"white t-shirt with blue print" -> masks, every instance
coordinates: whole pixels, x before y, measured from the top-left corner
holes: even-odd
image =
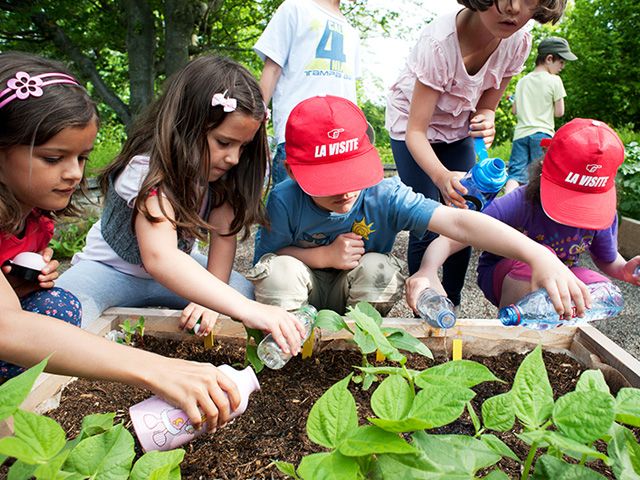
[[[269,229],[261,227],[257,234],[254,263],[267,253],[274,253],[283,248],[291,246],[306,248],[329,245],[341,234],[355,232],[363,238],[366,252],[389,253],[392,249],[397,234],[401,231],[408,230],[419,236],[424,236],[434,210],[441,204],[423,196],[402,183],[398,177],[392,177],[362,191],[358,199],[349,212],[342,214],[331,212],[321,208],[314,203],[311,197],[304,193],[297,183],[290,179],[276,185],[270,194],[267,203],[267,211],[271,225]]]

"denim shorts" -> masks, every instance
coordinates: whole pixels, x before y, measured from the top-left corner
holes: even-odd
[[[552,138],[548,134],[539,132],[513,141],[510,159],[508,165],[508,178],[516,181],[520,184],[528,184],[528,168],[531,163],[543,157],[544,152],[540,144],[541,139]]]

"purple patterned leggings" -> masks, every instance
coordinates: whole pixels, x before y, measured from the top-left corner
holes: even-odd
[[[74,295],[67,291],[58,287],[54,287],[50,289],[39,290],[26,296],[21,299],[21,306],[23,310],[48,316],[58,319],[79,327],[81,323],[82,311],[80,302]],[[25,368],[0,360],[0,378],[8,379],[16,376],[23,372]]]

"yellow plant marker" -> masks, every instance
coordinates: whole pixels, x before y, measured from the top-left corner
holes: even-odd
[[[454,361],[463,359],[462,358],[462,340],[460,339],[454,339],[452,340],[453,344],[452,349],[453,359]]]
[[[204,338],[204,345],[205,349],[209,349],[213,348],[214,340],[214,336],[213,331],[206,336]]]
[[[384,354],[378,349],[377,351],[376,349],[376,362],[380,363],[385,361],[386,358]]]
[[[315,330],[313,330],[308,338],[303,345],[302,350],[302,358],[304,359],[309,358],[312,356],[313,352],[314,341],[315,335]]]

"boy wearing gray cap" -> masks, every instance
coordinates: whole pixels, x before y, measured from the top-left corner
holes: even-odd
[[[554,133],[554,117],[561,117],[564,113],[564,98],[566,94],[562,81],[558,74],[564,68],[566,61],[573,61],[578,59],[571,51],[566,39],[559,37],[547,37],[539,43],[535,69],[517,82],[512,110],[517,118],[508,170],[509,178],[505,187],[506,194],[515,189],[520,185],[528,183],[528,166],[534,161],[543,156],[543,151],[540,146],[540,141],[545,138],[551,138]]]

